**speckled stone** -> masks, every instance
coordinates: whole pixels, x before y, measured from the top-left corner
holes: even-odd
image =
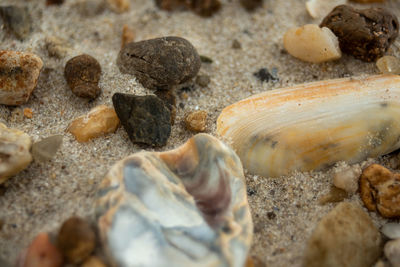
[[[231,266],[236,267],[243,266],[246,260],[252,237],[253,229],[249,207],[247,201],[246,186],[240,161],[236,154],[229,147],[210,135],[198,134],[176,150],[164,152],[142,152],[134,154],[116,163],[102,182],[98,191],[97,214],[100,236],[109,258],[116,266],[123,267],[137,266],[146,267],[163,266],[226,267]]]

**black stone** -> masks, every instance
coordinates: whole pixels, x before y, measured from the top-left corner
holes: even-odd
[[[279,80],[276,74],[271,74],[268,70],[267,68],[262,68],[253,74],[253,75],[258,78],[261,82],[269,82],[270,80],[273,81],[277,81]]]
[[[32,31],[32,25],[33,23],[32,18],[29,13],[28,8],[24,7],[12,6],[0,6],[0,16],[2,17],[4,24],[8,31],[14,34],[18,39],[22,40],[26,38]]]
[[[171,112],[161,99],[154,95],[140,96],[119,93],[115,93],[112,98],[113,104],[118,117],[133,143],[139,143],[156,146],[163,146],[166,144],[171,132]]]

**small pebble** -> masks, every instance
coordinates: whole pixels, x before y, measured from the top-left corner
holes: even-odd
[[[23,113],[25,117],[31,119],[33,116],[33,112],[31,108],[24,108]]]
[[[339,168],[334,171],[333,178],[333,183],[336,187],[344,190],[348,193],[353,194],[358,190],[359,179],[362,171],[361,168],[357,165],[353,165],[355,166],[348,166],[344,168]]]
[[[101,67],[97,60],[89,55],[84,54],[75,57],[71,59],[66,63],[64,75],[69,86],[74,94],[80,97],[86,97],[84,98],[94,99],[100,95],[101,91],[98,85],[100,79],[101,73]]]
[[[115,132],[119,124],[119,120],[117,115],[114,109],[105,105],[101,105],[94,108],[87,114],[74,119],[67,129],[70,133],[72,133],[78,142],[86,142],[92,139],[106,134]]]
[[[166,144],[171,132],[171,116],[170,111],[161,99],[153,95],[139,96],[119,93],[115,93],[112,98],[115,110],[132,143],[139,143],[156,146],[163,146]]]
[[[312,267],[331,266],[342,266],[361,267],[370,266],[376,262],[381,253],[381,236],[368,214],[360,207],[356,204],[346,202],[342,202],[321,219],[315,228],[309,240],[305,251],[305,255],[302,266]]]
[[[201,16],[205,17],[209,17],[220,10],[221,6],[221,4],[219,0],[209,0],[205,1],[191,0],[155,0],[156,3],[159,8],[170,11],[177,9],[188,9]]]
[[[27,38],[33,30],[32,25],[33,25],[33,21],[28,9],[28,8],[11,5],[9,6],[0,6],[0,17],[2,17],[5,26],[7,30],[15,35],[18,39],[23,40]]]
[[[57,244],[61,252],[68,262],[75,264],[81,263],[90,256],[90,254],[94,251],[96,243],[96,237],[95,233],[89,224],[84,220],[78,217],[71,217],[63,223],[57,237]]]
[[[375,61],[384,55],[390,46],[398,36],[399,27],[399,23],[396,16],[386,9],[380,8],[372,8],[361,10],[356,9],[348,5],[340,5],[335,8],[325,17],[320,26],[329,28],[338,37],[341,50],[345,53],[353,55],[356,58],[368,62]]]
[[[269,82],[270,80],[273,81],[277,81],[280,79],[275,75],[270,73],[268,69],[266,68],[261,68],[256,72],[252,74],[262,82]]]
[[[123,26],[121,40],[121,49],[128,43],[129,43],[134,41],[135,35],[133,31],[128,25],[124,24]]]
[[[63,40],[57,37],[53,36],[49,36],[45,38],[45,47],[48,52],[48,54],[50,57],[63,58],[67,55],[70,50],[66,45],[66,42]]]
[[[248,11],[254,11],[254,10],[263,6],[263,0],[240,0],[240,4]]]
[[[196,50],[190,42],[180,37],[165,37],[126,44],[121,50],[118,56],[117,64],[121,72],[135,75],[138,80],[145,88],[152,89],[171,89],[173,86],[184,83],[196,76],[200,68],[201,64],[199,56]]]
[[[26,251],[22,252],[19,257],[16,266],[19,267],[61,267],[63,263],[63,259],[62,256],[58,250],[50,241],[49,237],[47,233],[39,233],[29,246]]]
[[[399,239],[400,237],[400,224],[398,223],[387,223],[382,227],[381,231],[385,236],[391,239]]]
[[[188,130],[195,132],[204,132],[206,129],[207,116],[207,112],[203,110],[199,110],[201,111],[195,111],[190,113],[185,116],[185,125]]]
[[[92,17],[101,14],[106,8],[106,1],[92,0],[77,0],[74,4],[73,6],[81,16],[86,17]]]
[[[384,247],[384,253],[387,258],[392,265],[393,267],[397,267],[400,266],[400,239],[395,239],[397,240],[392,240],[386,243]]]
[[[11,105],[20,105],[26,103],[37,84],[40,73],[43,66],[43,62],[36,54],[12,51],[0,51],[0,85],[1,83],[0,92],[0,104]]]
[[[287,31],[284,36],[284,46],[288,53],[297,58],[303,61],[317,63],[339,59],[341,56],[341,52],[338,40],[334,33],[328,28],[325,27],[321,28],[314,24],[310,24],[297,28],[292,28]]]
[[[330,203],[340,202],[344,200],[344,199],[348,197],[347,192],[339,188],[335,187],[331,187],[329,192],[326,194],[321,196],[318,200],[318,201],[320,205],[324,205]]]
[[[94,256],[93,256],[89,258],[80,266],[83,267],[107,267],[100,259]]]
[[[232,48],[235,49],[241,49],[242,47],[241,43],[237,40],[235,38],[232,43]]]
[[[46,161],[53,159],[55,155],[62,145],[63,137],[62,135],[54,135],[49,137],[48,137],[41,140],[41,141],[37,142],[32,145],[32,155],[35,161],[43,162]]]
[[[16,129],[11,129],[7,128],[4,124],[0,123],[0,184],[3,184],[7,179],[25,169],[29,165],[32,160],[32,157],[30,153],[31,143],[31,139],[29,135],[23,132]]]
[[[400,199],[396,196],[400,195],[400,174],[395,174],[383,166],[377,164],[373,164],[363,170],[360,181],[360,197],[369,211],[378,211],[383,217],[387,218],[400,217]]]
[[[200,87],[204,87],[203,88],[208,86],[211,80],[209,76],[207,75],[198,75],[196,78],[196,82]]]
[[[128,0],[107,0],[107,2],[111,10],[117,13],[123,13],[129,11],[130,7],[130,1]]]
[[[64,3],[64,0],[46,0],[46,4],[47,6],[52,5],[60,5]]]
[[[396,74],[396,75],[400,74],[400,59],[396,57],[392,56],[383,56],[377,60],[376,64],[380,72],[384,74]]]
[[[334,8],[339,5],[341,5],[346,4],[347,0],[308,0],[306,3],[306,8],[311,17],[315,19],[319,19],[322,18],[328,14]]]
[[[210,64],[214,62],[213,61],[210,57],[204,55],[200,55],[200,59],[202,63]]]

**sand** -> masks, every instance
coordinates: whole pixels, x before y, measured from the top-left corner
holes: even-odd
[[[319,64],[304,63],[288,55],[283,49],[282,36],[288,28],[309,23],[320,23],[308,16],[305,6],[305,0],[265,1],[265,6],[254,13],[248,13],[235,1],[224,1],[223,10],[211,18],[205,19],[190,12],[176,12],[170,13],[158,10],[152,0],[131,0],[131,9],[128,13],[116,14],[106,8],[100,14],[82,14],[78,0],[68,0],[61,6],[46,7],[43,0],[0,0],[1,4],[18,4],[28,6],[35,20],[34,31],[26,41],[20,42],[0,29],[0,48],[13,50],[34,52],[43,59],[45,66],[41,74],[38,85],[28,103],[19,107],[0,106],[0,121],[11,127],[25,131],[36,141],[54,134],[61,134],[65,137],[63,147],[52,161],[45,163],[32,163],[27,169],[11,179],[1,188],[0,203],[0,258],[13,262],[21,249],[27,246],[34,236],[43,231],[55,232],[63,221],[74,214],[93,220],[96,188],[111,165],[120,159],[144,148],[132,144],[122,126],[116,132],[83,144],[79,143],[65,130],[72,119],[86,113],[92,108],[101,104],[112,105],[111,96],[116,92],[143,94],[152,93],[138,84],[133,76],[120,74],[115,62],[121,45],[120,37],[123,25],[128,24],[135,32],[137,40],[172,35],[184,37],[196,47],[199,53],[213,59],[213,64],[203,64],[200,73],[211,76],[211,82],[206,89],[195,86],[192,90],[178,93],[177,118],[167,145],[157,151],[172,149],[185,141],[194,134],[185,129],[182,123],[184,114],[192,110],[206,110],[209,115],[207,132],[215,136],[215,122],[218,115],[225,106],[256,93],[300,83],[326,79],[374,74],[378,72],[374,63],[365,63],[345,55],[338,61]],[[320,218],[336,204],[318,205],[318,198],[330,189],[332,169],[323,172],[297,173],[286,177],[270,178],[246,174],[247,185],[253,193],[249,198],[255,229],[251,253],[269,266],[300,266],[307,239]],[[64,67],[67,60],[82,53],[87,53],[99,60],[103,70],[100,84],[103,94],[93,102],[75,97],[67,86],[63,74]],[[45,38],[50,36],[62,38],[70,49],[66,57],[59,59],[49,56],[45,46]],[[252,75],[262,67],[270,69],[277,68],[279,82],[261,82]],[[384,5],[400,16],[400,3],[395,0],[388,0]],[[387,157],[368,161],[384,163],[388,167],[397,167],[397,161]],[[32,120],[21,116],[22,108],[31,108],[34,113]],[[378,227],[386,221],[373,213],[369,213]],[[400,51],[395,44],[387,54],[400,56]],[[242,49],[238,50],[230,48],[234,39],[241,43]],[[346,200],[362,204],[357,194]]]

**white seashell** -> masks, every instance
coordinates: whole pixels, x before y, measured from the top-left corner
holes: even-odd
[[[400,237],[400,224],[398,223],[387,223],[382,227],[381,232],[387,237],[391,239],[399,239]]]
[[[375,157],[389,153],[400,147],[400,76],[394,75],[378,75],[365,78],[348,78],[322,81],[300,85],[288,88],[269,91],[245,99],[225,108],[220,115],[217,122],[217,131],[220,135],[230,139],[243,164],[250,172],[268,177],[285,175],[296,170],[303,171],[320,170],[339,161],[345,161],[350,164],[362,161],[369,157]]]
[[[174,150],[162,153],[152,152],[140,152],[123,159],[113,166],[101,184],[97,204],[98,223],[101,239],[111,261],[117,266],[125,267],[138,266],[145,267],[174,266],[178,267],[195,266],[243,266],[250,246],[253,228],[247,198],[243,171],[239,158],[230,148],[210,135],[198,134],[182,146]]]

